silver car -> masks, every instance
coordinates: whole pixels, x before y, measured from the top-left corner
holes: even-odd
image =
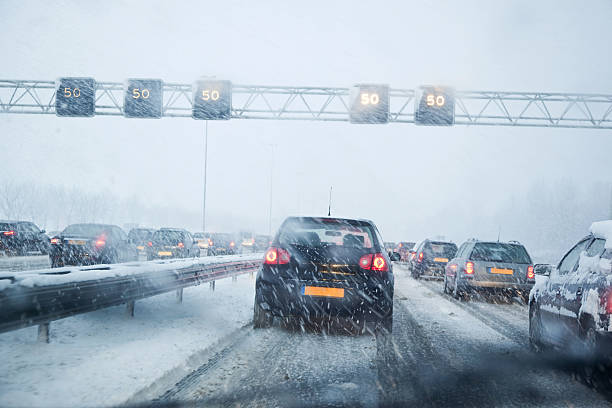
[[[535,282],[535,274],[531,258],[523,245],[516,241],[504,242],[490,242],[471,240],[462,244],[455,257],[446,265],[444,279],[444,293],[453,293],[457,299],[467,292],[476,291],[507,292],[527,299],[530,291]]]

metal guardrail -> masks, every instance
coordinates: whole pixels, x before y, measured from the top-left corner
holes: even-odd
[[[35,325],[39,325],[39,340],[48,341],[49,322],[56,320],[113,306],[127,304],[129,313],[133,315],[135,301],[141,299],[172,291],[177,289],[177,300],[182,302],[182,289],[210,281],[212,286],[215,280],[252,272],[258,269],[263,259],[261,253],[250,256],[224,256],[219,259],[203,258],[168,261],[156,261],[110,265],[98,265],[90,267],[73,267],[26,272],[0,274],[0,333]]]

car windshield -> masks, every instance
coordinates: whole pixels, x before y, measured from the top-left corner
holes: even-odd
[[[520,245],[499,243],[476,243],[470,257],[473,261],[500,262],[511,263],[528,264],[532,262],[527,252],[524,247]]]
[[[293,218],[284,223],[280,230],[278,240],[281,245],[295,245],[319,247],[331,245],[349,247],[374,248],[374,236],[372,228],[367,223],[348,220],[325,218],[303,218],[301,219]]]
[[[386,0],[224,0],[0,0],[0,408],[147,407],[612,407],[612,0]]]
[[[75,224],[67,227],[63,230],[62,235],[68,237],[72,236],[79,237],[94,238],[99,236],[103,234],[109,235],[109,227],[105,225],[85,224]]]

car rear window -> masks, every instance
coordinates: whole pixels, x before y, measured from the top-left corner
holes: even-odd
[[[215,233],[217,234],[212,234],[210,239],[213,243],[213,245],[217,245],[217,246],[221,245],[225,245],[229,244],[232,240],[232,236],[231,234],[221,233]]]
[[[469,259],[476,261],[499,262],[511,263],[528,264],[532,263],[530,258],[526,250],[522,245],[502,243],[476,243]]]
[[[152,232],[148,230],[140,229],[138,230],[132,230],[130,231],[128,236],[130,239],[143,241],[149,239],[149,238],[152,234]]]
[[[454,258],[457,251],[457,247],[455,243],[441,242],[428,242],[424,247],[424,252],[426,256],[431,257],[440,257],[450,259]]]
[[[370,225],[364,222],[350,220],[321,218],[293,218],[287,220],[283,225],[279,233],[279,244],[284,245],[321,246],[327,246],[332,245],[349,247],[374,248],[374,232]]]
[[[7,231],[14,230],[15,228],[12,224],[4,223],[0,223],[0,231]]]
[[[152,241],[159,244],[172,245],[176,245],[184,240],[184,234],[179,231],[166,230],[162,231],[157,231],[153,234]]]
[[[86,224],[74,224],[66,227],[61,235],[70,236],[87,237],[92,238],[100,236],[104,233],[108,234],[109,227],[104,225]]]

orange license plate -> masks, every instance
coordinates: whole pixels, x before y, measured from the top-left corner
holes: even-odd
[[[436,262],[447,263],[449,260],[446,258],[434,258],[435,263]]]
[[[303,289],[303,295],[312,296],[323,297],[344,298],[344,288],[338,288],[320,287],[304,286]]]
[[[493,275],[494,274],[513,275],[514,272],[513,269],[495,268],[491,268],[490,271]]]

